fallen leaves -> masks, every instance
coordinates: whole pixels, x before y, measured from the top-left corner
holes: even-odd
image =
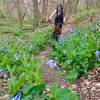
[[[77,82],[71,86],[72,91],[73,90],[79,95],[80,99],[81,100],[100,100],[100,68],[99,67],[97,68],[93,69],[95,70],[89,71],[91,72],[87,75],[82,77],[81,79],[77,80]]]

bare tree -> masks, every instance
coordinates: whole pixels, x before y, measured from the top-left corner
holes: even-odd
[[[21,9],[22,9],[21,4],[22,3],[24,2],[20,0],[16,0],[15,4],[16,2],[16,6],[18,13],[18,19],[21,29],[23,25],[23,20],[25,16],[25,12],[24,14]]]
[[[93,2],[93,0],[86,0],[86,8],[88,11],[91,7]]]
[[[33,4],[34,14],[34,25],[37,26],[39,25],[39,15],[38,4],[38,0],[32,0]]]
[[[67,0],[68,13],[69,14],[75,14],[77,12],[77,8],[79,1],[80,0]]]
[[[68,16],[67,11],[67,0],[62,0],[62,4],[64,9],[64,15],[66,21],[67,14]]]
[[[73,11],[73,14],[77,13],[77,8],[79,1],[80,0],[73,0],[73,5],[72,3],[73,7],[72,5],[73,9],[72,7]]]
[[[46,4],[46,0],[42,0],[42,17],[43,15],[42,20],[44,22],[46,22],[46,11],[47,13]]]
[[[51,6],[52,2],[51,4],[51,0],[42,0],[42,10],[43,18],[44,22],[47,22],[50,14],[51,8],[52,10]]]

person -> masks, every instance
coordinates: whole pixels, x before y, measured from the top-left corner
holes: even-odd
[[[64,17],[63,6],[61,4],[57,6],[57,7],[52,14],[49,19],[50,23],[51,21],[51,20],[54,16],[54,28],[53,26],[54,29],[52,35],[53,38],[57,40],[58,40],[59,36],[60,34],[61,36],[62,30],[62,25],[64,22]]]

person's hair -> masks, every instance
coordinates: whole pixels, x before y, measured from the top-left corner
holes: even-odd
[[[57,7],[57,11],[59,6],[60,7],[62,11],[63,9],[63,7],[60,3]]]
[[[57,13],[58,11],[59,6],[60,7],[62,14],[63,12],[63,6],[60,4],[59,4],[56,9],[57,9]]]

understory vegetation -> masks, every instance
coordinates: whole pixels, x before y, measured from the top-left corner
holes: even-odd
[[[100,95],[98,95],[100,91],[100,69],[98,69],[100,65],[100,0],[0,0],[0,100],[92,100],[91,97],[95,100],[100,99]],[[59,38],[56,42],[53,38],[54,35]],[[54,11],[55,15],[50,18]],[[59,37],[57,34],[61,32],[62,33]],[[58,20],[58,24],[54,21]],[[63,20],[63,22],[59,20]],[[80,81],[83,80],[83,82]]]
[[[77,78],[87,74],[88,72],[89,71],[95,67],[99,66],[100,62],[98,61],[97,60],[96,55],[96,51],[99,51],[100,47],[99,48],[100,38],[99,40],[100,36],[100,30],[98,30],[98,26],[94,25],[87,25],[89,24],[82,26],[76,29],[71,30],[67,36],[62,37],[62,39],[54,45],[53,49],[50,56],[51,56],[51,58],[55,59],[60,67],[65,71],[67,72],[64,73],[66,77],[69,81],[70,82],[72,82],[76,80]]]
[[[30,33],[22,31],[18,31],[18,35],[17,32],[10,33],[5,33],[1,32],[0,37],[0,69],[3,72],[4,76],[0,76],[3,78],[8,80],[7,87],[7,94],[9,94],[9,98],[11,98],[15,96],[16,94],[17,98],[21,96],[21,100],[30,100],[35,99],[33,100],[39,99],[39,100],[41,99],[46,100],[44,99],[51,100],[62,100],[64,95],[65,100],[66,100],[67,95],[69,100],[70,99],[77,98],[74,100],[77,100],[78,99],[74,92],[71,91],[71,90],[64,88],[66,89],[61,89],[56,85],[50,87],[51,89],[51,91],[50,92],[45,94],[47,87],[46,83],[42,80],[42,72],[41,67],[43,62],[40,61],[35,58],[35,55],[38,53],[48,45],[49,45],[51,37],[51,28],[47,27],[49,28],[43,28],[34,33]],[[63,92],[63,96],[59,96],[61,92]],[[2,97],[2,94],[1,95]]]
[[[99,43],[100,45],[100,30],[97,28],[99,27],[97,24],[93,25],[87,24],[89,25],[85,25],[78,27],[80,28],[73,29],[62,37],[58,42],[54,41],[53,39],[51,43],[50,44],[51,37],[50,33],[52,32],[50,27],[46,28],[48,29],[43,28],[37,32],[33,33],[21,32],[20,34],[22,35],[17,35],[9,33],[7,34],[1,34],[0,41],[0,48],[1,46],[0,53],[0,69],[1,69],[5,72],[4,78],[8,79],[7,89],[7,93],[12,97],[16,95],[21,96],[22,100],[30,100],[35,99],[33,100],[41,99],[46,100],[44,99],[51,100],[67,100],[66,98],[70,99],[71,100],[78,100],[78,98],[73,91],[70,90],[66,88],[62,89],[57,86],[58,85],[51,85],[50,90],[47,94],[46,92],[47,86],[45,82],[43,81],[42,76],[42,72],[41,67],[43,62],[36,59],[35,56],[38,53],[44,48],[48,45],[52,46],[52,50],[50,54],[50,58],[54,59],[57,63],[62,70],[63,68],[64,73],[63,74],[70,83],[73,83],[77,78],[87,74],[91,69],[100,65],[100,61],[96,58],[96,51],[100,51]],[[63,95],[60,93],[63,92]],[[6,39],[4,38],[7,37]]]
[[[83,11],[81,11],[78,13],[76,15],[73,22],[77,24],[80,24],[78,23],[82,24],[82,22],[86,22],[84,23],[88,22],[86,21],[91,22],[99,20],[99,15],[98,14],[100,11],[99,7],[98,9],[94,9],[86,10],[83,9]]]

